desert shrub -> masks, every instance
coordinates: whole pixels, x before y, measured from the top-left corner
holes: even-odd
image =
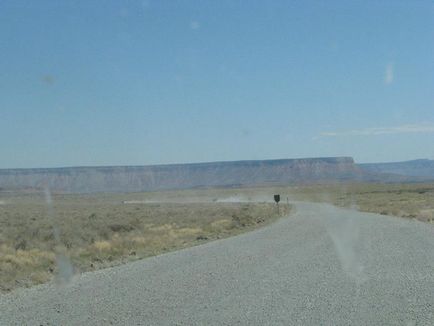
[[[201,243],[205,240],[215,239],[239,233],[252,226],[277,217],[273,205],[263,204],[217,203],[219,202],[178,204],[174,203],[142,204],[124,204],[122,199],[128,199],[139,194],[114,195],[61,195],[53,196],[53,216],[48,216],[44,196],[37,197],[16,195],[15,204],[8,204],[7,209],[0,209],[0,290],[7,291],[16,287],[42,283],[48,281],[58,272],[56,264],[56,254],[69,257],[76,270],[82,271],[98,269],[131,260],[154,255],[171,250]]]

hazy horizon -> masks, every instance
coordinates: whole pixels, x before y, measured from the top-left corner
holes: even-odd
[[[230,160],[205,161],[189,162],[171,162],[167,163],[145,164],[139,164],[117,165],[113,164],[93,165],[76,165],[54,166],[45,166],[23,167],[15,168],[17,167],[4,167],[0,168],[0,170],[28,169],[50,169],[73,168],[82,168],[105,167],[124,167],[122,166],[131,167],[149,166],[168,165],[198,164],[215,163],[228,163],[232,162],[255,161],[263,161],[286,160],[309,159],[336,158],[349,157],[354,158],[350,156],[331,156],[327,157],[321,156],[323,157],[298,157],[276,158],[254,159]],[[389,161],[367,162],[359,162],[355,160],[354,161],[355,164],[359,164],[394,163],[406,162],[410,161],[423,160],[428,160],[432,161],[432,159],[424,158],[416,158],[412,159],[403,161]]]

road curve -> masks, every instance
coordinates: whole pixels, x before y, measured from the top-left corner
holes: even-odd
[[[340,209],[324,204],[296,203],[296,213],[264,228],[238,236],[104,270],[81,275],[68,285],[60,287],[49,284],[0,296],[0,325],[260,325],[434,325],[434,226],[408,220]]]

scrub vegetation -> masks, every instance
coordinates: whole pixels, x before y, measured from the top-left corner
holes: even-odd
[[[322,185],[308,186],[292,188],[289,192],[293,199],[315,201],[332,203],[337,206],[352,208],[362,211],[376,213],[420,220],[424,222],[434,223],[434,184],[430,183],[416,184],[369,184],[360,183],[356,184],[336,185]]]
[[[80,272],[94,270],[203,243],[212,240],[231,236],[264,225],[290,212],[290,205],[280,205],[279,211],[274,203],[219,202],[216,198],[209,197],[201,202],[191,196],[191,192],[76,195],[53,194],[50,206],[46,201],[43,193],[12,193],[2,192],[0,201],[0,292],[7,292],[19,287],[26,287],[49,281],[61,274],[75,274]],[[155,202],[156,199],[162,199],[167,202]]]

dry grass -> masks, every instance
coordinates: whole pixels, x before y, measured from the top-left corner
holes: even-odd
[[[202,243],[211,240],[226,237],[246,231],[274,220],[279,216],[275,206],[269,203],[215,203],[215,193],[210,189],[206,202],[198,203],[192,192],[182,192],[126,194],[72,195],[53,195],[53,207],[47,207],[43,194],[14,194],[0,193],[1,204],[0,209],[0,291],[9,291],[18,287],[25,287],[50,281],[56,274],[62,274],[62,257],[67,257],[74,269],[71,273],[93,270]],[[143,203],[147,200],[154,200],[163,198],[170,200],[176,199],[185,203]],[[289,213],[289,206],[281,205],[280,215]],[[125,202],[135,202],[135,204],[125,204]]]
[[[434,222],[434,184],[348,184],[350,185],[306,186],[291,190],[292,197],[302,200],[307,200],[324,202],[328,202],[338,206],[355,208],[361,211],[370,212],[407,218],[414,218],[426,222]]]

